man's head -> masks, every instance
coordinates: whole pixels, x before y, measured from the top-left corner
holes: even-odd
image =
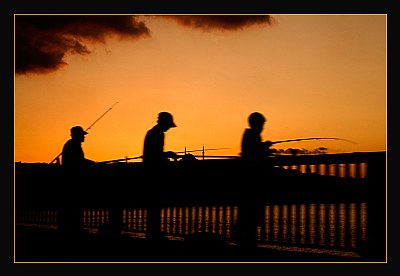
[[[262,131],[265,121],[266,123],[266,118],[260,113],[258,112],[252,112],[248,118],[248,121],[251,128],[260,132]]]
[[[83,130],[84,129],[80,126],[75,126],[71,128],[71,135],[72,139],[78,140],[82,142],[83,142],[86,134],[88,134],[87,132]]]
[[[164,131],[168,130],[170,128],[177,127],[175,123],[174,124],[173,116],[168,112],[161,112],[158,114],[158,118],[157,123],[162,127]]]

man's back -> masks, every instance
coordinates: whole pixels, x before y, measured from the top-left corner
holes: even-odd
[[[65,144],[63,148],[62,155],[62,166],[67,170],[78,170],[83,166],[84,160],[84,154],[80,142],[73,139],[69,139]]]
[[[144,144],[143,157],[143,161],[147,163],[158,163],[163,162],[164,140],[164,133],[157,125],[148,131],[145,137]]]
[[[243,135],[242,141],[241,152],[243,158],[248,161],[258,161],[264,158],[264,147],[263,149],[261,138],[259,133],[251,129],[246,129]]]

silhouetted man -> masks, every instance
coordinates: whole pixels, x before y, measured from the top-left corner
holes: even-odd
[[[257,244],[257,229],[258,223],[262,214],[262,206],[258,191],[259,181],[262,177],[264,179],[269,176],[270,168],[266,161],[269,148],[272,144],[270,141],[263,142],[261,138],[261,133],[264,127],[266,120],[264,116],[258,112],[252,112],[248,118],[249,127],[245,131],[242,138],[241,149],[241,153],[243,161],[242,181],[246,185],[243,185],[239,193],[238,223],[239,245],[247,247],[255,247]]]
[[[147,238],[152,239],[157,239],[161,238],[161,227],[160,223],[161,217],[160,218],[161,207],[160,202],[164,183],[168,175],[168,164],[169,158],[177,159],[176,153],[169,151],[165,152],[164,150],[165,134],[163,134],[171,128],[176,127],[171,114],[167,112],[159,112],[158,117],[157,124],[151,129],[147,133],[144,140],[143,157],[146,179],[150,183],[146,183],[149,197],[150,198],[147,210]]]
[[[261,137],[261,133],[264,128],[264,125],[266,121],[265,117],[261,113],[257,112],[252,112],[248,118],[248,121],[250,128],[247,128],[244,133],[242,138],[241,151],[242,156],[245,161],[256,162],[264,160],[268,153],[268,151],[272,144],[270,141],[262,141]]]
[[[64,178],[64,185],[61,196],[61,207],[59,210],[59,224],[61,228],[72,230],[80,230],[82,227],[82,213],[81,200],[84,192],[82,188],[85,179],[85,175],[90,166],[95,163],[95,162],[85,158],[81,143],[84,142],[87,132],[83,130],[81,126],[75,126],[71,128],[71,138],[64,144],[62,152],[62,166]]]
[[[73,174],[80,173],[86,169],[88,165],[93,164],[94,162],[84,157],[84,153],[81,144],[85,139],[85,135],[88,134],[81,126],[75,126],[71,128],[71,138],[64,145],[62,153],[62,165],[64,170],[68,172]]]

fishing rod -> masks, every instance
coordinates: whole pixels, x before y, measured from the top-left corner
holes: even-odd
[[[312,137],[310,138],[301,138],[284,140],[272,141],[271,142],[272,145],[275,144],[290,142],[302,141],[309,140],[340,140],[349,142],[353,144],[357,144],[358,143],[349,140],[335,137]],[[182,151],[180,152],[175,152],[178,154],[185,153],[183,154],[194,152],[202,152],[214,150],[231,149],[229,148],[218,148],[204,149],[204,146],[203,149],[189,150]],[[136,159],[143,158],[143,156],[138,156],[136,157],[128,158],[124,158],[99,162],[97,163],[110,163],[124,161],[132,160]],[[236,158],[233,156],[208,156],[207,157],[218,158]],[[197,157],[205,157],[207,156],[202,155],[203,156],[194,156]]]
[[[208,158],[225,159],[237,159],[241,158],[240,156],[236,156],[220,155],[193,155],[193,157],[200,158]]]
[[[301,141],[308,140],[340,140],[352,143],[353,144],[357,144],[357,143],[346,139],[338,138],[330,138],[320,137],[316,137],[314,138],[305,138],[291,139],[287,140],[271,141],[272,144],[284,143],[289,142]]]
[[[204,146],[203,149],[192,150],[188,150],[187,152],[187,150],[179,152],[176,152],[177,154],[182,153],[189,153],[194,152],[207,151],[218,150],[227,149],[231,149],[229,148],[218,148],[204,149]]]
[[[104,161],[98,162],[96,163],[104,164],[118,162],[131,160],[143,158],[143,156],[137,156],[135,157],[123,158],[111,160]],[[204,149],[188,150],[190,151],[185,150],[185,151],[176,152],[174,153],[180,154],[184,153],[184,154],[192,152],[196,152],[203,151],[201,152],[207,151],[218,150],[227,149],[231,149],[229,148],[216,148],[206,149],[202,148]],[[179,156],[177,157],[181,157],[183,156]]]
[[[90,129],[103,117],[111,110],[112,110],[115,105],[119,103],[120,102],[116,102],[108,109],[99,117],[87,128],[85,130],[86,132]],[[62,154],[62,152],[56,156],[50,163],[51,164],[57,160],[59,159],[59,158]]]
[[[120,102],[115,102],[113,106],[112,106],[106,111],[97,119],[84,131],[87,131],[95,124],[104,116],[112,109],[113,109],[114,106]]]
[[[119,159],[109,160],[97,162],[99,164],[104,164],[118,162],[131,160],[143,158],[143,156],[137,156],[135,157],[128,157]]]

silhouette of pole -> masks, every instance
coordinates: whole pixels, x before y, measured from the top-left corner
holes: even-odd
[[[120,102],[115,102],[114,104],[99,117],[87,128],[84,130],[87,131],[90,129],[103,117],[112,109],[113,109],[114,106]],[[57,160],[59,160],[59,157],[63,154],[61,153],[57,155],[50,163],[50,164],[56,161]]]
[[[120,102],[116,102],[116,104],[115,102],[113,106],[112,106],[106,111],[97,119],[84,131],[87,131],[94,125],[103,117],[117,104]]]

